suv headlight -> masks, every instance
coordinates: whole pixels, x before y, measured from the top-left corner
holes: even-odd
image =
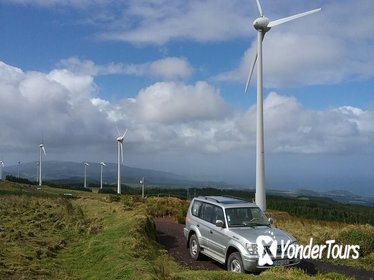
[[[257,255],[258,253],[258,248],[257,244],[254,244],[246,243],[246,248],[249,254],[253,255]]]

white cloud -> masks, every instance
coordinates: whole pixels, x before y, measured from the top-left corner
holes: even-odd
[[[184,39],[193,40],[201,42],[225,40],[229,38],[236,38],[248,34],[248,18],[246,14],[250,8],[254,7],[254,4],[245,5],[240,1],[211,0],[207,1],[155,1],[151,2],[143,0],[132,0],[129,4],[123,15],[115,20],[107,32],[100,34],[101,39],[124,41],[137,44],[163,44],[172,40]]]
[[[271,152],[307,154],[342,153],[347,153],[364,152],[367,147],[373,139],[372,131],[364,131],[361,127],[370,112],[358,108],[348,107],[343,107],[335,108],[324,111],[316,111],[306,110],[295,98],[281,96],[273,92],[266,98],[264,106],[265,116],[265,127],[267,135],[267,142]]]
[[[254,152],[255,147],[255,125],[256,109],[254,105],[246,111],[235,110],[227,104],[220,94],[219,90],[206,82],[197,82],[191,85],[187,85],[180,82],[158,82],[140,91],[133,97],[117,102],[106,100],[98,96],[99,91],[95,84],[94,76],[74,74],[66,69],[55,69],[48,73],[25,71],[0,62],[0,132],[0,149],[3,153],[7,151],[33,151],[40,140],[40,135],[43,130],[49,148],[61,153],[84,157],[88,149],[93,149],[94,153],[90,153],[91,157],[98,156],[105,151],[112,149],[117,125],[120,129],[129,128],[127,147],[134,153],[175,151],[179,154],[201,153],[220,154],[246,150]],[[331,153],[340,153],[349,154],[374,152],[371,144],[374,140],[374,111],[347,106],[318,111],[305,109],[294,97],[288,97],[272,92],[264,99],[266,153],[326,154]]]
[[[116,74],[140,76],[148,76],[165,80],[175,80],[186,79],[190,77],[194,71],[193,67],[189,63],[186,58],[174,57],[169,57],[141,64],[134,64],[112,63],[105,65],[96,65],[92,60],[82,60],[77,57],[70,57],[70,58],[61,60],[57,65],[59,68],[67,69],[72,72],[80,74],[96,76],[97,75],[103,75]]]
[[[148,71],[151,75],[159,78],[163,78],[168,80],[172,80],[176,78],[180,78],[182,79],[190,77],[193,72],[193,69],[186,59],[173,57],[169,57],[167,58],[161,59],[153,62],[149,64],[149,67]]]
[[[194,85],[187,85],[176,83],[157,83],[139,92],[136,98],[136,113],[140,120],[144,122],[153,122],[170,123],[187,122],[197,120],[221,119],[226,116],[230,112],[227,106],[217,90],[205,82],[198,82]]]

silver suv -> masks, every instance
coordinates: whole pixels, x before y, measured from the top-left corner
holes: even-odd
[[[271,218],[268,219],[256,204],[247,202],[239,199],[219,196],[209,196],[205,197],[197,197],[192,200],[187,212],[184,234],[192,258],[196,260],[203,254],[227,266],[228,271],[242,273],[246,271],[257,272],[273,266],[290,266],[298,264],[301,261],[297,258],[290,259],[281,254],[281,244],[296,244],[296,239],[291,235],[272,226],[272,222]],[[269,242],[262,242],[258,240],[264,240]],[[275,243],[276,247],[272,247]]]

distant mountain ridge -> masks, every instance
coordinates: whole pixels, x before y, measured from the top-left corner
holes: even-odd
[[[124,183],[140,182],[138,181],[144,176],[146,181],[156,184],[167,184],[187,185],[206,184],[206,182],[192,180],[184,176],[168,172],[125,166],[123,166],[121,172]],[[84,166],[82,163],[74,162],[52,161],[45,161],[43,164],[43,181],[68,180],[83,180],[84,174]],[[29,162],[27,163],[23,163],[18,167],[18,165],[9,166],[4,168],[4,176],[9,175],[18,176],[18,168],[19,168],[20,177],[35,181],[37,180],[37,162]],[[107,184],[116,184],[117,180],[117,164],[113,163],[107,163],[103,170],[103,181]],[[100,164],[98,163],[88,162],[89,166],[87,168],[87,179],[93,181],[100,182]]]
[[[141,178],[144,177],[147,184],[160,185],[164,187],[196,187],[194,188],[210,187],[219,189],[223,188],[242,189],[246,189],[255,192],[255,187],[233,185],[226,182],[194,180],[189,177],[168,172],[125,166],[122,169],[122,183],[133,184],[138,184]],[[374,206],[374,197],[365,197],[357,195],[345,190],[330,190],[325,192],[321,192],[305,189],[284,190],[268,189],[268,195],[277,195],[293,197],[326,197],[342,203],[347,203]],[[67,181],[76,183],[83,182],[84,172],[84,167],[82,163],[76,162],[50,161],[45,161],[43,164],[43,181]],[[37,181],[37,162],[22,163],[19,167],[20,177],[28,179],[32,181]],[[117,181],[117,164],[113,163],[107,163],[103,170],[103,180],[104,184],[111,184],[115,185]],[[87,177],[89,181],[99,184],[100,180],[100,163],[89,163],[87,170]],[[18,164],[11,166],[7,166],[3,168],[3,176],[9,175],[18,176]]]

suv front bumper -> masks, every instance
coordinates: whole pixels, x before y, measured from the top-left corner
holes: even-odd
[[[286,262],[280,265],[273,265],[259,266],[258,263],[258,258],[257,256],[243,255],[242,258],[244,269],[245,271],[256,272],[265,270],[272,267],[279,266],[294,266],[300,263],[300,259],[287,259],[288,260],[287,264]],[[274,262],[279,261],[283,261],[287,260],[285,259],[275,259]]]

